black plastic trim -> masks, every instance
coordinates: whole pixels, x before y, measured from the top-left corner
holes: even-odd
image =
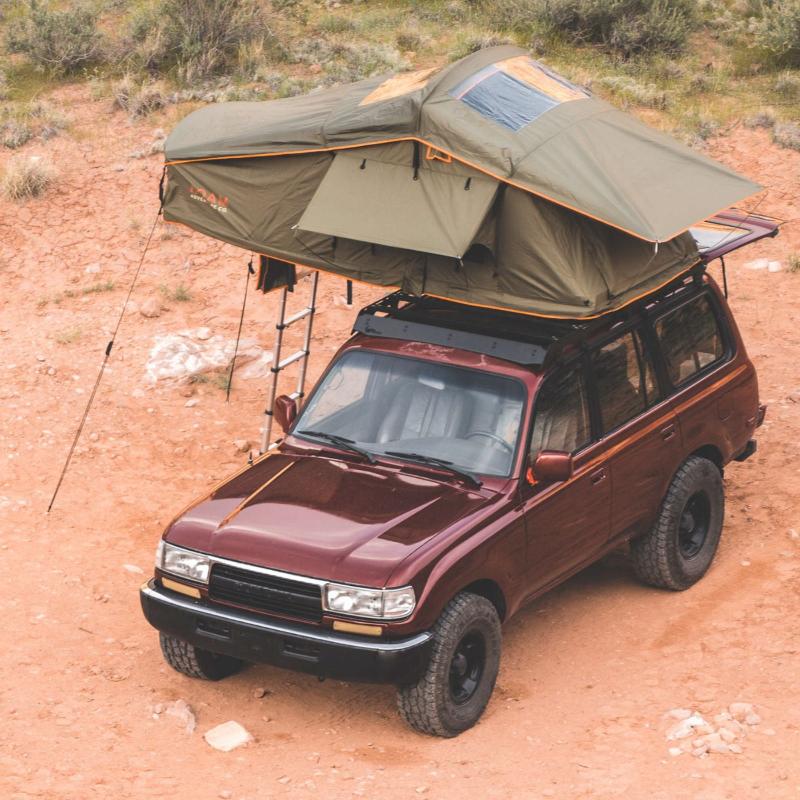
[[[432,633],[424,632],[401,639],[384,639],[335,633],[328,629],[285,622],[238,610],[216,606],[204,600],[195,600],[161,588],[153,579],[140,588],[140,600],[144,614],[149,623],[158,630],[211,652],[232,656],[250,662],[268,663],[288,669],[341,680],[374,683],[408,684],[417,680],[426,667],[432,645]]]

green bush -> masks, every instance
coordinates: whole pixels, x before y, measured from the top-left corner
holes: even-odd
[[[256,0],[154,0],[136,13],[131,23],[130,35],[134,46],[134,59],[143,67],[158,73],[176,66],[180,77],[188,83],[235,69],[241,52],[253,44],[267,42],[274,39],[261,3]]]
[[[694,5],[690,0],[482,0],[481,5],[483,12],[494,27],[522,32],[538,31],[561,37],[573,42],[601,44],[605,49],[627,58],[642,53],[677,53],[684,47],[695,22]]]
[[[101,59],[103,41],[97,27],[98,11],[84,3],[77,3],[60,10],[54,9],[39,0],[28,0],[18,7],[18,13],[8,24],[5,36],[5,45],[8,52],[26,55],[35,65],[57,74],[73,73]]]
[[[761,15],[751,20],[751,28],[756,46],[767,52],[777,64],[789,66],[800,66],[800,0],[764,0],[761,5]]]

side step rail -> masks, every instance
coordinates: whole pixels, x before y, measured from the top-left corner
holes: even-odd
[[[304,396],[304,392],[314,317],[316,309],[316,301],[319,275],[319,271],[312,271],[310,279],[311,283],[308,304],[301,310],[287,317],[286,310],[288,295],[288,288],[282,288],[279,309],[279,318],[276,324],[276,336],[270,378],[268,401],[264,414],[264,423],[261,430],[260,454],[277,446],[270,443],[272,433],[274,405],[278,389],[279,376],[282,371],[291,365],[299,362],[296,390],[289,395],[293,399],[300,401]],[[302,349],[282,358],[284,331],[293,325],[304,320],[305,324]]]

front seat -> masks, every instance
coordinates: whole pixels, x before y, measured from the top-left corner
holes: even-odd
[[[403,384],[394,396],[384,419],[377,430],[376,442],[381,443],[408,439],[439,438],[456,438],[462,433],[468,417],[469,400],[464,392],[449,388],[437,389],[420,382],[411,382]]]

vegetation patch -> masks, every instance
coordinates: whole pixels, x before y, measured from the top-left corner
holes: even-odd
[[[192,300],[192,296],[190,290],[183,284],[181,283],[174,287],[170,287],[163,284],[159,287],[159,291],[165,299],[177,302],[188,302]]]
[[[39,157],[30,157],[16,156],[8,161],[1,183],[2,192],[5,197],[12,200],[21,200],[40,196],[49,188],[55,177],[55,170],[48,162]]]
[[[5,45],[8,52],[26,55],[34,65],[55,74],[73,74],[100,60],[103,54],[103,38],[98,29],[98,10],[86,3],[74,3],[63,8],[55,8],[42,0],[28,0],[15,4],[5,35]]]

